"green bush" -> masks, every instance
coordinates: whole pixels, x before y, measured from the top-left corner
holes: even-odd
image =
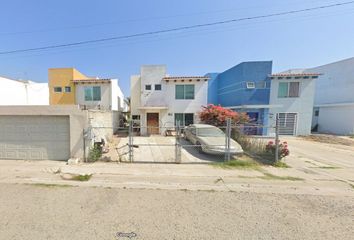
[[[88,160],[90,162],[94,162],[100,159],[102,155],[102,148],[98,145],[95,144],[93,148],[91,148],[89,153]]]

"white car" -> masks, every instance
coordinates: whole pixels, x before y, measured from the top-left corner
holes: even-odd
[[[192,124],[184,129],[184,138],[189,141],[193,144],[198,146],[198,151],[210,154],[225,154],[226,150],[226,140],[225,142],[226,137],[225,133],[220,129],[214,126],[205,124]],[[237,142],[230,138],[230,154],[234,155],[243,153],[243,149]]]

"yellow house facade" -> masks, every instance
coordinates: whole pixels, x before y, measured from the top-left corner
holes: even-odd
[[[89,79],[89,78],[74,68],[52,68],[48,70],[49,95],[49,100],[50,105],[71,105],[76,104],[75,87],[73,80],[80,80]]]

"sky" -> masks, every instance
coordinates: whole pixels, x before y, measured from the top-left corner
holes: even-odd
[[[48,68],[65,67],[74,67],[87,76],[96,76],[104,78],[118,78],[120,86],[126,96],[130,95],[130,75],[139,74],[141,64],[166,64],[169,75],[203,75],[210,72],[221,72],[243,61],[273,60],[273,73],[293,68],[301,68],[314,67],[354,56],[354,4],[303,13],[253,20],[244,21],[221,25],[134,38],[49,50],[0,55],[0,76],[16,79],[23,79],[41,82],[48,82]],[[0,52],[53,45],[161,30],[211,22],[269,14],[349,1],[349,0],[241,0],[151,0],[147,1],[135,0],[124,1],[120,0],[1,0],[0,27]]]

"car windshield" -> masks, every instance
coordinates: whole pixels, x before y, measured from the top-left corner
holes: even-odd
[[[197,131],[197,136],[204,137],[222,137],[226,135],[219,129],[215,127],[205,127],[203,128],[198,128]]]

